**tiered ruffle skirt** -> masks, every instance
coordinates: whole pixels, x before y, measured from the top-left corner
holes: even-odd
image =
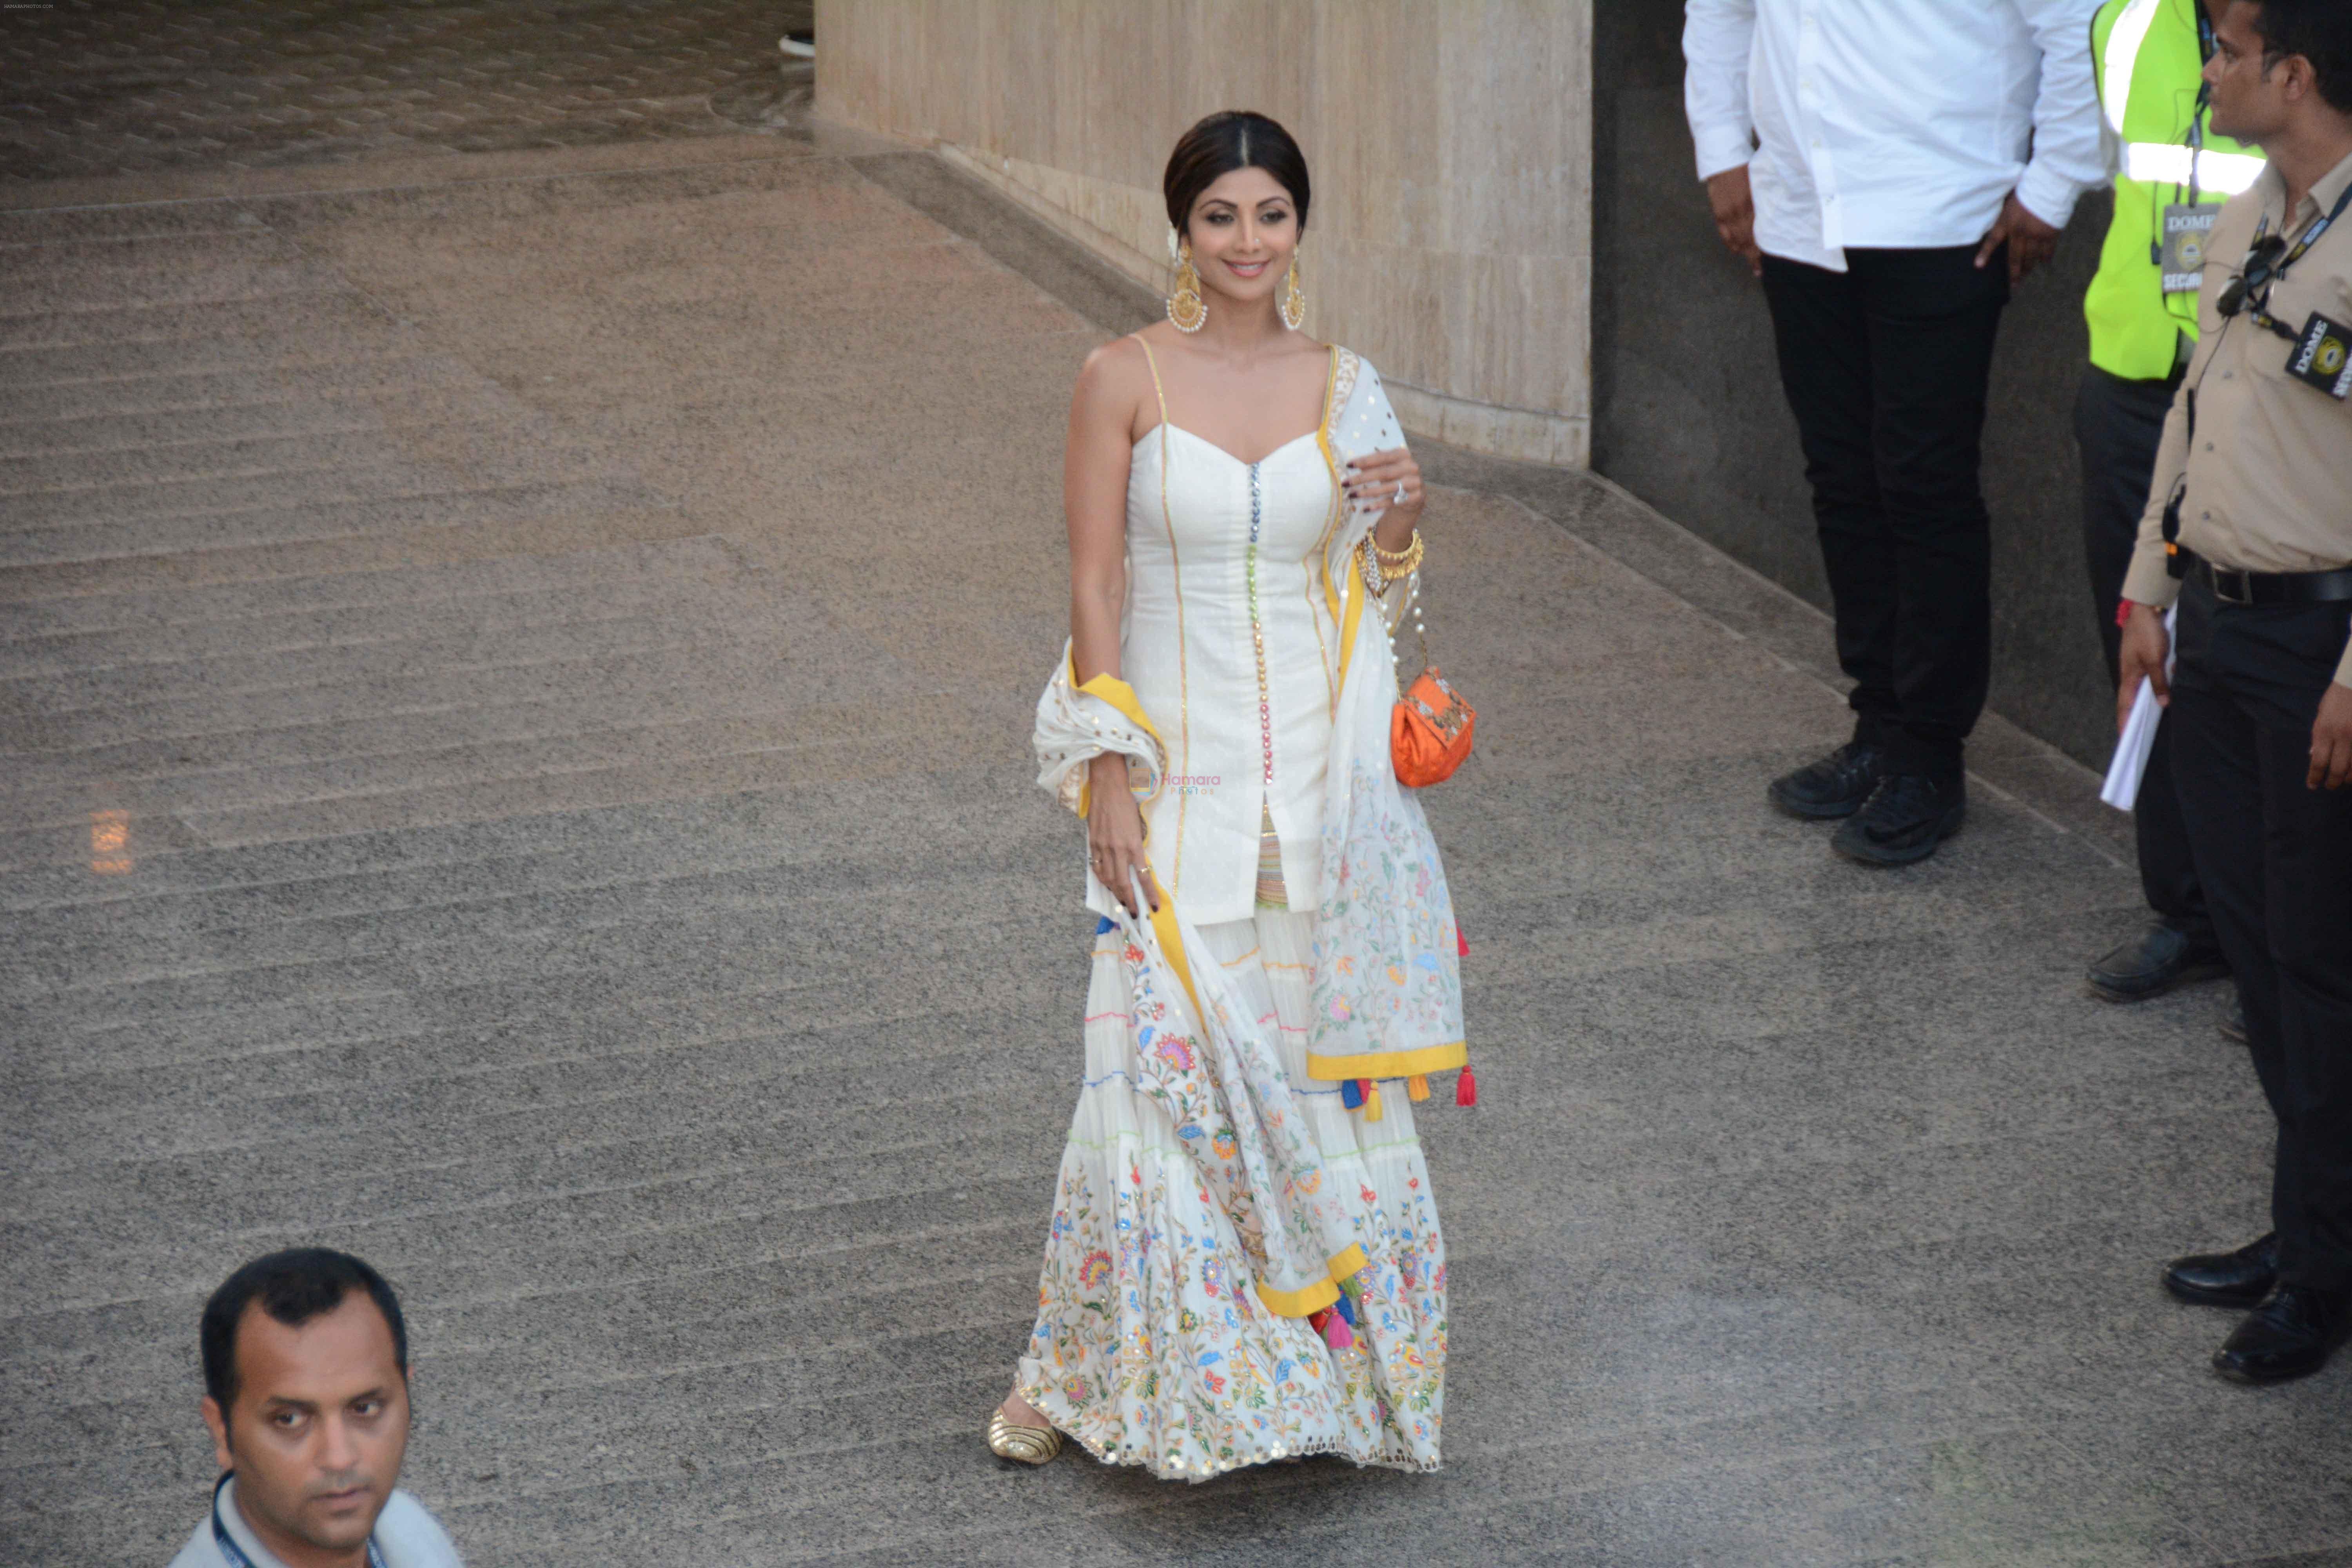
[[[1232,1133],[1174,1124],[1161,1101],[1143,1093],[1134,1005],[1140,951],[1116,924],[1097,933],[1085,1021],[1086,1073],[1060,1169],[1032,1338],[1019,1362],[1019,1394],[1101,1461],[1141,1466],[1162,1479],[1205,1479],[1233,1468],[1327,1452],[1368,1464],[1423,1470],[1438,1468],[1446,1340],[1445,1266],[1442,1235],[1405,1082],[1381,1083],[1378,1118],[1343,1106],[1339,1088],[1306,1077],[1312,916],[1263,908],[1254,919],[1200,927],[1199,936],[1237,998],[1281,1063],[1292,1100],[1318,1148],[1324,1192],[1346,1212],[1367,1262],[1341,1284],[1341,1321],[1322,1334],[1307,1318],[1278,1314],[1257,1293],[1259,1205],[1246,1189],[1204,1177],[1204,1163],[1232,1168],[1234,1150],[1203,1146]]]

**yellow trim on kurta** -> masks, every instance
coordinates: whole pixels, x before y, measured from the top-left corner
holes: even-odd
[[[1307,1072],[1310,1079],[1325,1081],[1411,1078],[1466,1066],[1466,1041],[1410,1050],[1370,1053],[1350,1056],[1328,1056],[1308,1052]]]
[[[1255,1286],[1262,1302],[1279,1317],[1303,1318],[1334,1303],[1340,1294],[1338,1280],[1349,1279],[1370,1264],[1360,1244],[1351,1244],[1343,1252],[1328,1259],[1328,1277],[1296,1292],[1275,1289],[1261,1281]]]

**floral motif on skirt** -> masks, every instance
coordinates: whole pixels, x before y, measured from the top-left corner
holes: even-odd
[[[1171,1037],[1137,1027],[1139,950],[1117,926],[1097,935],[1085,1017],[1086,1072],[1061,1167],[1041,1277],[1036,1326],[1018,1366],[1020,1394],[1103,1461],[1139,1465],[1165,1479],[1203,1479],[1234,1468],[1301,1454],[1339,1453],[1363,1463],[1421,1470],[1438,1467],[1446,1327],[1444,1249],[1407,1094],[1391,1085],[1378,1123],[1343,1109],[1336,1087],[1310,1082],[1305,1072],[1314,917],[1263,909],[1252,919],[1199,928],[1200,937],[1233,994],[1278,1062],[1320,1157],[1314,1173],[1347,1216],[1368,1263],[1345,1284],[1355,1321],[1353,1347],[1332,1351],[1305,1319],[1277,1316],[1257,1299],[1262,1204],[1234,1180],[1237,1132],[1220,1117],[1177,1126],[1163,1100],[1144,1091],[1156,1068],[1141,1054]],[[1183,1047],[1220,1049],[1197,1033]]]

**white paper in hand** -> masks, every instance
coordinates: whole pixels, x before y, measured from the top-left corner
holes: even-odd
[[[2156,700],[2152,683],[2143,676],[2105,776],[2100,798],[2111,806],[2128,811],[2134,807],[2162,710]],[[2167,673],[2168,680],[2173,668],[2173,632],[2177,611],[2169,607],[2163,616],[2168,637]]]

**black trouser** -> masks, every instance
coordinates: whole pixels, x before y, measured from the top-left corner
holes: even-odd
[[[1857,717],[1854,738],[1885,745],[1895,770],[1957,781],[1962,770],[1962,744],[1985,702],[1990,665],[1990,527],[1979,484],[1979,445],[1994,336],[2008,294],[2005,255],[1975,268],[1973,247],[1911,249],[1847,248],[1844,274],[1767,255],[1762,280],[1773,319],[1781,381],[1800,431],[1833,605],[1840,666],[1857,683],[1848,700]]]
[[[2084,532],[2095,613],[2112,684],[2117,678],[2120,633],[2115,616],[2143,517],[2164,421],[2180,379],[2141,381],[2120,378],[2089,366],[2078,393],[2074,422],[2082,457]],[[2172,724],[2160,720],[2134,811],[2139,871],[2146,901],[2155,912],[2200,947],[2211,946],[2211,925],[2199,884],[2171,777]]]
[[[2271,1210],[2280,1239],[2282,1279],[2331,1289],[2352,1288],[2352,788],[2310,790],[2305,785],[2315,712],[2345,647],[2352,605],[2250,607],[2217,604],[2210,589],[2192,580],[2182,593],[2170,724],[2175,728],[2174,774],[2194,857],[2219,939],[2244,1001],[2253,1063],[2278,1125]]]

